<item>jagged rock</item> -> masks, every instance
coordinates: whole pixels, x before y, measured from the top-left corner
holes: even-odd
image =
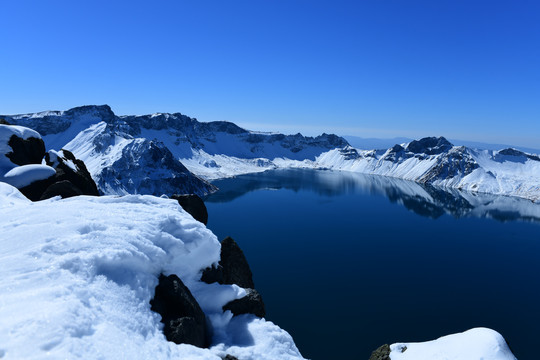
[[[71,182],[67,180],[62,180],[51,185],[44,191],[39,200],[43,200],[51,198],[55,196],[61,196],[63,199],[75,196],[83,195],[83,192]]]
[[[43,200],[55,196],[59,195],[63,198],[80,195],[87,195],[100,196],[96,185],[86,168],[85,164],[80,160],[75,158],[73,154],[65,149],[59,152],[51,151],[44,155],[47,164],[55,169],[56,174],[50,178],[33,182],[29,185],[19,189],[28,198],[33,201]]]
[[[255,288],[252,277],[252,273],[246,258],[243,252],[236,242],[230,237],[226,237],[221,244],[221,259],[220,264],[223,268],[223,278],[224,284],[236,284],[241,287],[248,288]]]
[[[9,140],[8,145],[12,148],[12,152],[7,153],[6,155],[10,160],[13,163],[17,165],[40,164],[45,154],[45,146],[43,140],[40,138],[31,137],[26,139],[21,138],[15,135],[12,135]]]
[[[242,298],[234,300],[226,304],[223,308],[224,311],[229,310],[235,315],[248,314],[253,314],[258,317],[265,318],[265,308],[264,303],[260,294],[254,289],[246,289],[247,294]]]
[[[184,195],[175,194],[170,197],[176,199],[183,209],[191,215],[196,220],[206,225],[208,221],[208,212],[203,200],[199,196],[194,194]]]
[[[227,354],[229,355],[227,355],[223,358],[221,359],[226,360],[238,360],[238,358],[234,356]]]
[[[67,180],[80,190],[82,194],[87,195],[99,196],[99,192],[95,183],[82,160],[77,159],[69,150],[61,150],[60,152],[50,151],[45,155],[46,164],[56,169],[55,183],[56,182]]]
[[[373,351],[369,359],[370,360],[390,360],[390,345],[386,344]]]
[[[408,151],[413,153],[420,154],[435,155],[447,151],[452,148],[452,144],[447,140],[443,137],[427,137],[419,140],[414,140],[410,142],[406,149]]]
[[[155,290],[155,296],[150,302],[152,310],[158,313],[162,316],[161,322],[165,325],[163,330],[167,340],[179,344],[185,343],[200,347],[206,347],[210,344],[205,315],[197,302],[189,290],[176,275],[164,276],[162,273],[159,278],[159,282]]]
[[[426,184],[441,179],[450,179],[457,176],[467,176],[480,166],[466,150],[464,147],[459,147],[450,150],[445,154],[440,157],[436,165],[435,165],[417,181]]]
[[[212,266],[205,269],[204,270],[201,277],[201,281],[202,281],[209,284],[214,283],[216,282],[220,284],[224,284],[223,272],[223,268],[222,266],[218,264],[217,266],[213,265]]]
[[[236,242],[230,237],[226,237],[221,244],[221,259],[217,268],[208,268],[204,270],[201,280],[208,283],[217,282],[221,284],[235,284],[241,287],[254,289],[254,284],[251,270],[243,252]]]

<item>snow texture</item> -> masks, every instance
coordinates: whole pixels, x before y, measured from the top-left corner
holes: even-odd
[[[214,235],[182,209],[175,200],[145,195],[132,195],[121,197],[102,197],[80,196],[62,200],[57,198],[31,203],[15,188],[0,181],[0,233],[0,294],[0,358],[5,359],[81,358],[86,359],[219,359],[229,353],[242,359],[302,359],[290,335],[272,323],[252,316],[243,316],[232,319],[232,314],[221,309],[224,304],[245,294],[245,290],[235,285],[206,284],[199,281],[202,269],[219,261],[220,244]],[[159,315],[150,310],[150,303],[160,273],[177,274],[190,289],[209,319],[216,335],[210,350],[187,345],[177,345],[165,340]]]
[[[487,328],[475,328],[462,333],[445,336],[433,341],[418,343],[397,343],[390,346],[391,351],[390,356],[391,360],[499,360],[516,360],[503,337],[495,331]]]

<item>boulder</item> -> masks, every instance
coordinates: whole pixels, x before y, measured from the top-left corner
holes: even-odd
[[[386,344],[373,351],[369,359],[370,360],[391,360],[390,357],[390,345]]]
[[[234,314],[232,315],[251,314],[262,318],[266,315],[265,311],[265,307],[263,302],[262,297],[255,289],[246,289],[247,294],[243,298],[237,299],[227,303],[223,308],[224,311],[229,310]]]
[[[49,151],[45,156],[46,164],[56,169],[57,174],[55,178],[55,182],[66,180],[70,182],[85,195],[99,196],[99,192],[95,183],[85,165],[83,161],[78,159],[68,150],[62,150],[58,152],[54,151]]]
[[[12,148],[12,151],[4,155],[9,158],[11,162],[17,165],[41,164],[43,157],[45,154],[45,146],[43,141],[41,138],[31,137],[24,139],[13,134],[8,141],[8,145]]]
[[[208,221],[208,212],[203,200],[199,196],[195,194],[184,195],[174,194],[171,198],[176,199],[183,209],[187,212],[196,220],[206,225]]]
[[[60,196],[63,198],[67,198],[80,195],[83,195],[82,191],[72,183],[67,180],[62,180],[51,185],[44,191],[39,200],[42,200],[54,197],[55,196]]]
[[[207,328],[205,315],[197,302],[189,290],[176,275],[164,276],[162,273],[159,278],[159,282],[155,290],[155,296],[150,302],[152,310],[158,313],[162,316],[161,322],[164,323],[164,333],[168,341],[171,341],[177,344],[188,344],[200,347],[208,347],[210,342]]]
[[[55,169],[56,174],[48,179],[35,181],[29,185],[19,189],[26,197],[33,201],[44,200],[58,195],[64,198],[80,195],[87,195],[100,196],[95,183],[91,177],[83,161],[76,159],[72,153],[66,150],[62,150],[58,152],[52,150],[45,154],[45,160],[47,164]]]
[[[223,358],[221,359],[225,360],[238,360],[238,358],[234,356],[228,354]]]
[[[235,284],[244,288],[255,288],[250,268],[243,252],[236,242],[230,237],[226,237],[221,244],[221,258],[218,267],[207,268],[203,272],[201,280],[207,283],[217,282],[221,284]]]

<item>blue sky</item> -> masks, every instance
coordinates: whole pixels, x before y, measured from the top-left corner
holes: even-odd
[[[325,131],[365,137],[379,137],[443,135],[452,138],[540,147],[540,1],[407,1],[403,0],[341,1],[254,0],[246,1],[28,1],[1,1],[2,23],[0,41],[0,113],[9,114],[68,108],[85,104],[109,104],[117,114],[141,114],[159,112],[181,112],[203,121],[229,120],[254,130],[278,130],[288,133],[301,132],[310,135]]]

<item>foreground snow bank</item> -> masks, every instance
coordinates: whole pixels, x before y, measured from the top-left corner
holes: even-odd
[[[448,359],[463,360],[516,360],[503,337],[497,332],[493,330],[485,328],[475,328],[464,332],[442,337],[436,340],[420,343],[397,343],[390,346],[391,351],[390,356],[391,360],[444,360]]]
[[[0,340],[0,357],[4,359],[60,358],[207,359],[219,359],[226,354],[253,359],[302,359],[290,335],[270,322],[249,315],[232,319],[230,312],[223,313],[220,306],[245,294],[244,290],[234,285],[205,284],[199,281],[201,269],[219,261],[220,244],[212,233],[183,210],[176,201],[151,196],[99,197],[82,196],[61,200],[57,198],[33,203],[27,200],[14,187],[0,182],[0,264]],[[167,342],[161,330],[160,316],[150,310],[150,303],[160,273],[178,275],[190,289],[211,321],[216,334],[213,346],[208,350]]]

